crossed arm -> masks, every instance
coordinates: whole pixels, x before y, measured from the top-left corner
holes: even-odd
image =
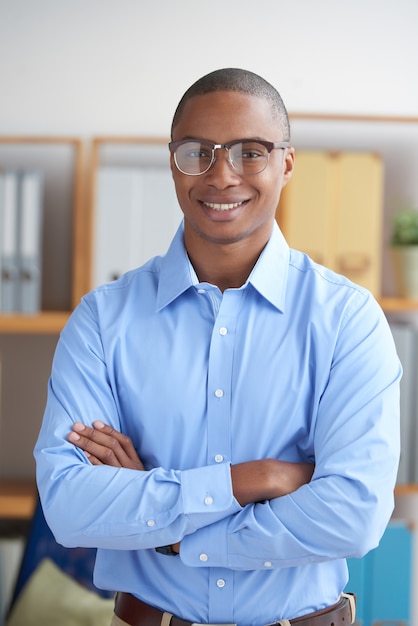
[[[293,463],[272,459],[262,459],[231,465],[231,477],[234,496],[241,506],[254,502],[272,499],[290,493],[310,481],[314,470],[314,465],[306,463]],[[95,421],[92,429],[79,422],[75,423],[68,439],[85,453],[90,462],[96,466],[105,464],[115,467],[122,467],[142,471],[146,471],[144,466],[135,449],[130,438],[100,421]],[[175,552],[179,552],[181,543],[176,543],[172,547]]]
[[[307,463],[292,463],[270,458],[231,465],[231,476],[233,492],[235,497],[241,506],[282,496],[294,491],[304,484],[309,483],[313,473],[314,465]],[[92,428],[77,422],[68,437],[69,441],[85,452],[92,465],[107,465],[145,471],[145,467],[137,454],[129,437],[100,421],[95,421]]]

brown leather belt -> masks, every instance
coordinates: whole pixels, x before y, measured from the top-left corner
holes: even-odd
[[[115,603],[115,615],[131,626],[201,626],[199,625],[168,614],[144,603],[128,593],[119,592],[116,596]],[[338,603],[324,610],[313,613],[289,621],[283,620],[267,626],[285,624],[307,626],[348,626],[355,622],[355,597],[344,594]],[[207,625],[205,626],[238,626],[235,624]]]

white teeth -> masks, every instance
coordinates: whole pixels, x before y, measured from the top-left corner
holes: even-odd
[[[204,204],[210,208],[219,211],[223,211],[230,210],[236,208],[242,204],[242,202],[234,203],[223,204],[217,203],[211,203],[205,202]]]

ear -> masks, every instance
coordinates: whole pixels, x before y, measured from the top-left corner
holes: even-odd
[[[288,183],[293,173],[295,161],[295,151],[293,147],[288,147],[285,151],[283,162],[283,187]]]

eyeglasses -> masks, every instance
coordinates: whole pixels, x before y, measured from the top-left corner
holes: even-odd
[[[183,140],[169,142],[169,150],[174,156],[174,160],[177,167],[184,174],[194,176],[206,173],[216,160],[215,149],[226,149],[228,153],[228,162],[237,173],[244,175],[253,175],[258,174],[265,170],[269,162],[270,154],[273,149],[285,149],[289,146],[289,142],[272,142],[261,140],[236,140],[223,145],[201,140]]]

